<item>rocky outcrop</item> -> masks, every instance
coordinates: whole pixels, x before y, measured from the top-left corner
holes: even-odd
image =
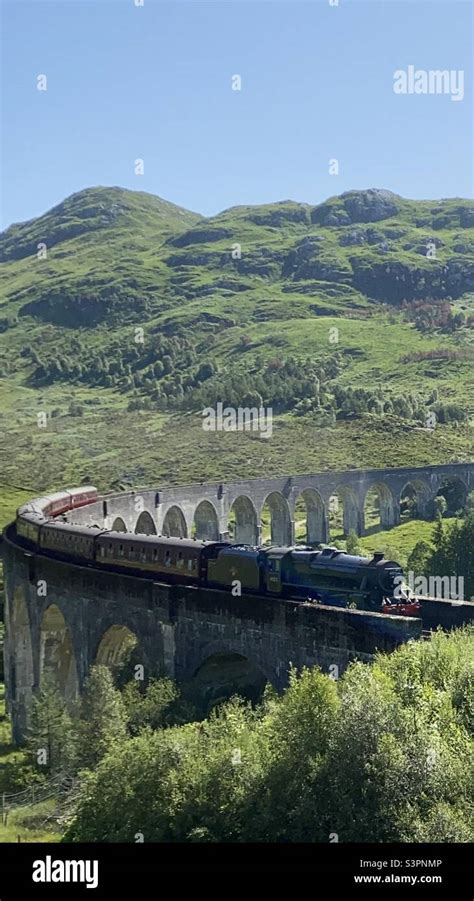
[[[446,264],[434,259],[427,260],[424,266],[410,265],[399,260],[381,261],[369,257],[353,256],[351,261],[354,274],[352,283],[355,288],[369,297],[392,303],[396,303],[429,297],[440,299],[448,297],[456,298],[467,292],[474,291],[474,262],[457,258],[449,260]]]
[[[276,279],[280,277],[285,260],[286,254],[282,251],[278,251],[271,248],[261,247],[251,252],[245,252],[239,260],[231,260],[240,274],[250,276],[256,276],[269,279]]]
[[[349,283],[352,276],[352,268],[346,259],[337,257],[324,249],[324,236],[312,236],[304,239],[296,244],[294,250],[289,253],[286,259],[282,274],[284,277],[296,280],[319,280]]]
[[[399,196],[389,191],[377,189],[370,189],[363,191],[352,191],[344,193],[314,208],[311,212],[311,223],[328,226],[347,225],[355,223],[376,222],[396,216],[399,211],[402,200]]]
[[[460,223],[461,227],[466,228],[470,228],[474,227],[474,203],[470,204],[472,205],[460,207]]]

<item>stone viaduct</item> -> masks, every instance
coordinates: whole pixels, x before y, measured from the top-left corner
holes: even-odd
[[[415,468],[359,470],[223,482],[197,484],[181,487],[139,490],[107,497],[98,503],[74,512],[74,522],[127,531],[218,540],[230,537],[239,543],[260,544],[262,539],[262,513],[266,511],[270,524],[270,541],[278,546],[294,544],[296,511],[303,506],[307,542],[311,544],[329,541],[329,511],[336,503],[341,508],[344,532],[355,531],[358,536],[365,533],[365,504],[368,493],[372,490],[378,494],[381,526],[387,529],[399,523],[401,499],[408,494],[414,497],[419,517],[425,516],[434,497],[446,486],[454,488],[462,502],[474,487],[474,464],[465,463]]]
[[[8,705],[17,742],[24,738],[32,698],[47,672],[53,672],[65,697],[72,702],[80,693],[92,664],[118,665],[134,645],[133,658],[148,676],[167,675],[186,685],[198,685],[200,697],[210,703],[235,691],[254,698],[267,681],[281,690],[287,682],[290,666],[319,665],[327,672],[342,672],[351,660],[370,660],[378,649],[387,651],[421,634],[421,620],[244,595],[236,598],[231,592],[175,585],[74,564],[29,551],[18,544],[13,524],[5,530],[3,544],[5,587],[5,673]],[[401,500],[411,485],[421,514],[447,482],[464,498],[474,487],[474,465],[453,465],[417,469],[373,470],[292,476],[139,491],[110,495],[69,515],[73,522],[131,531],[215,538],[231,536],[240,542],[258,543],[263,509],[269,511],[272,542],[286,544],[293,542],[297,500],[304,499],[308,541],[327,540],[330,498],[340,497],[344,508],[344,527],[360,534],[364,528],[364,500],[372,487],[379,493],[381,524],[387,526],[399,522]],[[446,604],[449,625],[472,618],[473,604]],[[433,602],[429,625],[440,623],[440,604]]]
[[[400,644],[421,635],[421,620],[319,606],[249,595],[234,597],[231,592],[176,585],[172,586],[143,578],[74,565],[40,555],[32,555],[18,546],[8,529],[3,542],[6,635],[4,651],[8,711],[12,718],[14,740],[21,741],[25,736],[32,698],[47,673],[53,673],[65,698],[72,703],[80,694],[91,666],[97,662],[114,668],[133,647],[133,663],[144,668],[145,677],[167,675],[193,691],[204,709],[235,692],[256,700],[267,681],[280,691],[287,684],[290,667],[319,666],[336,677],[353,660],[371,661],[377,649],[390,652]],[[38,585],[46,586],[45,590],[38,596]]]

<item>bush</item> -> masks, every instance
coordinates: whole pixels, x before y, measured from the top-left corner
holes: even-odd
[[[350,530],[350,531],[346,539],[346,549],[347,553],[357,555],[361,553],[358,541],[359,541],[357,534],[354,530]]]
[[[337,682],[315,669],[291,674],[289,688],[281,698],[269,690],[257,710],[235,698],[201,722],[147,732],[117,744],[85,781],[75,818],[66,835],[66,840],[95,841],[132,841],[139,831],[147,841],[302,841],[327,842],[332,832],[345,842],[472,841],[472,782],[473,676],[474,629],[467,628],[448,634],[439,631],[430,642],[411,642],[390,655],[379,655],[373,664],[354,663]]]

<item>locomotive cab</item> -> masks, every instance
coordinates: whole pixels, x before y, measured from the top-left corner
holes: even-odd
[[[284,559],[292,550],[292,548],[284,547],[271,547],[262,549],[260,560],[264,590],[270,594],[281,596],[284,592],[282,575],[284,567]]]
[[[281,555],[272,553],[267,555],[267,562],[265,574],[266,580],[266,590],[271,593],[276,594],[281,594],[282,590],[281,573]]]

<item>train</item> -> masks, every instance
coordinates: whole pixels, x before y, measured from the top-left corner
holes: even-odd
[[[18,540],[31,550],[87,565],[161,578],[167,582],[227,589],[240,593],[251,593],[340,607],[348,607],[415,617],[420,614],[421,606],[419,600],[400,590],[404,573],[398,563],[386,559],[382,553],[376,553],[370,558],[350,554],[332,547],[297,545],[291,547],[255,546],[219,541],[127,533],[100,528],[74,525],[66,521],[65,514],[100,499],[95,486],[83,486],[35,499],[19,508],[16,517],[16,532]]]

